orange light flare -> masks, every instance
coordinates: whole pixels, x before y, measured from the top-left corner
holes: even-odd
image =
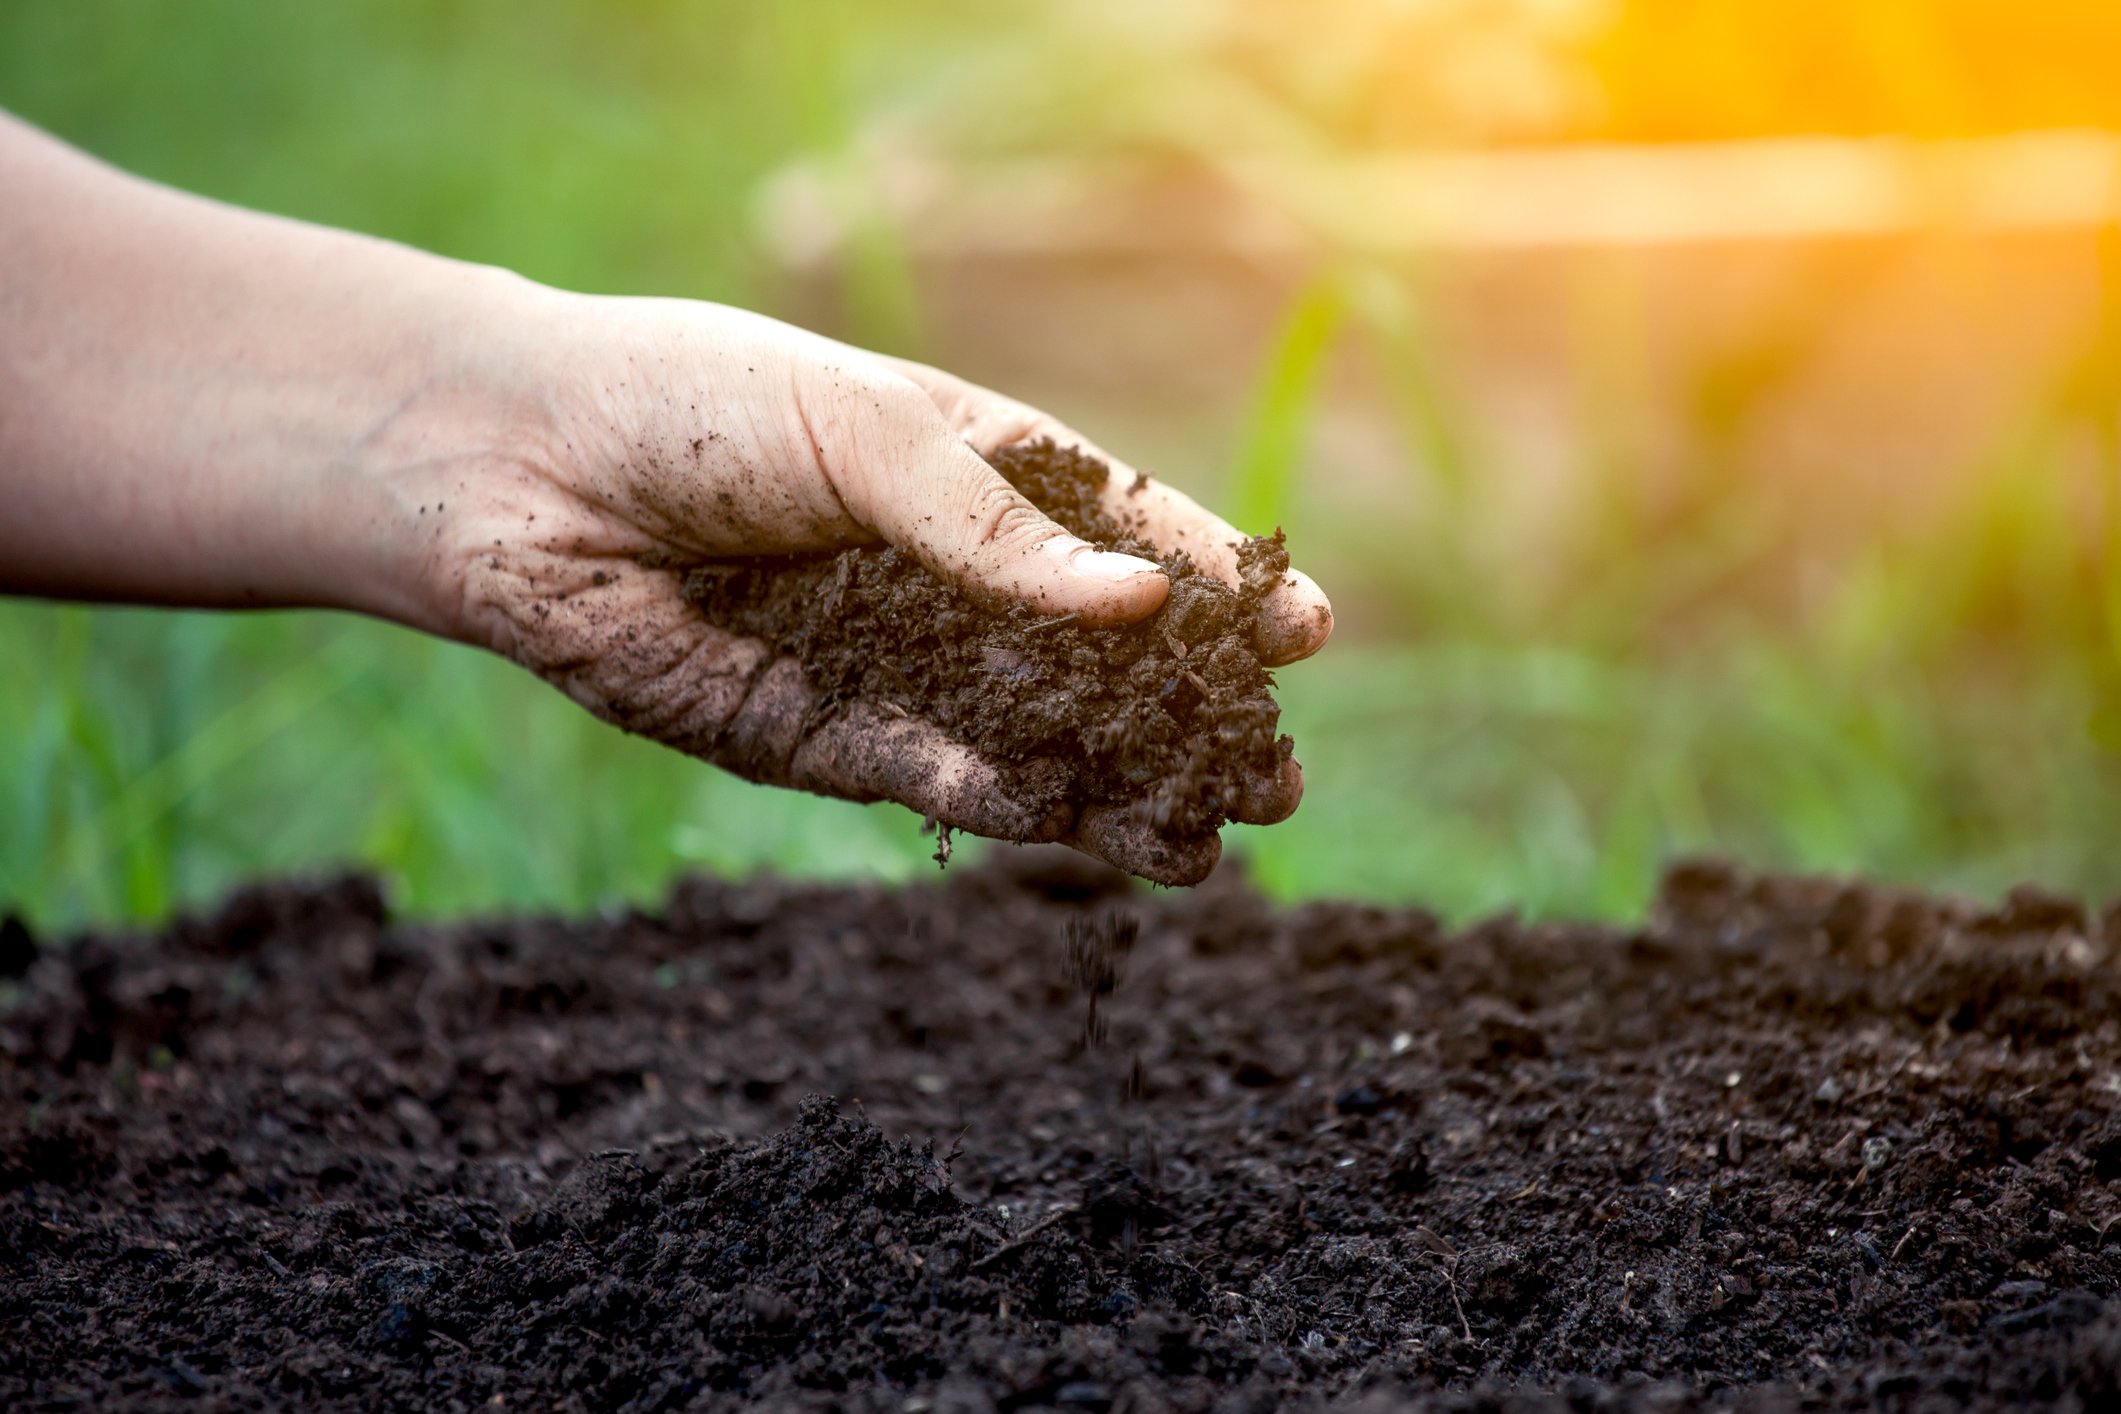
[[[1289,125],[1201,135],[1200,149],[1261,206],[1293,220],[1292,247],[1417,266],[1469,416],[1522,454],[1490,463],[1495,514],[1518,523],[1504,543],[1552,542],[1613,486],[1586,487],[1590,460],[1625,480],[1628,526],[1597,531],[1644,547],[1714,536],[1735,502],[1786,539],[1781,573],[1800,599],[1819,599],[1870,546],[1927,535],[1963,549],[1984,536],[2030,536],[2087,568],[2104,560],[2121,516],[2121,269],[2112,258],[2121,211],[2121,6],[2096,0],[1237,0],[1202,45],[1202,55],[1258,93]],[[1504,426],[1542,380],[1571,410],[1543,421],[1558,448]]]

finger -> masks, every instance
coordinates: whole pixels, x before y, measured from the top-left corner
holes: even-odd
[[[1004,446],[1050,436],[1058,445],[1072,446],[1111,464],[1111,457],[1089,441],[1036,408],[926,364],[877,354],[878,360],[917,386],[927,395],[956,436],[985,458]]]
[[[805,413],[823,468],[850,513],[888,541],[912,549],[932,572],[977,592],[1032,604],[1047,613],[1079,615],[1091,624],[1133,621],[1155,611],[1168,593],[1168,581],[1154,562],[1098,549],[1062,529],[998,474],[958,436],[925,392],[913,383],[875,368],[837,371],[806,395]]]
[[[781,656],[756,677],[750,691],[712,751],[712,760],[734,773],[761,784],[792,785],[790,763],[801,742],[803,727],[816,701],[796,658]]]
[[[1089,806],[1083,810],[1066,842],[1083,852],[1123,870],[1160,884],[1177,887],[1196,885],[1214,870],[1221,854],[1221,838],[1212,832],[1179,840],[1166,839],[1148,825],[1135,819],[1125,806]]]
[[[1240,585],[1238,549],[1248,538],[1245,533],[1172,487],[1115,463],[1100,500],[1106,510],[1137,536],[1168,552],[1183,550],[1197,566],[1236,588]],[[1266,664],[1278,667],[1315,654],[1330,635],[1333,621],[1330,603],[1311,577],[1292,569],[1284,571],[1260,603],[1254,622],[1254,647]]]
[[[811,728],[810,718],[817,701],[796,659],[781,656],[755,675],[748,692],[710,748],[700,754],[745,779],[860,802],[891,800],[955,828],[994,838],[1032,842],[1058,841],[1072,822],[1074,811],[1065,802],[1025,803],[1010,797],[994,766],[920,717],[893,717],[871,703],[857,702],[829,721]]]
[[[1283,573],[1278,583],[1263,599],[1255,615],[1254,640],[1262,661],[1268,666],[1282,666],[1307,658],[1323,647],[1333,631],[1334,618],[1330,602],[1315,582],[1303,572],[1291,569]]]
[[[1008,796],[995,767],[921,717],[891,717],[870,703],[857,703],[805,739],[792,753],[787,782],[801,789],[858,801],[890,799],[954,828],[997,839],[1045,843],[1060,840],[1074,816],[1066,802],[1024,804]]]
[[[1237,548],[1248,538],[1243,532],[1170,486],[1142,475],[1069,427],[1034,408],[935,369],[901,360],[887,360],[891,367],[923,389],[955,432],[984,457],[1014,443],[1046,437],[1106,462],[1110,473],[1100,502],[1105,510],[1134,534],[1166,552],[1185,551],[1196,565],[1234,587],[1240,586]],[[1331,634],[1333,620],[1330,602],[1309,575],[1290,569],[1264,598],[1255,619],[1255,648],[1270,667],[1293,663],[1314,654]]]
[[[1275,772],[1249,774],[1241,781],[1237,798],[1229,810],[1230,818],[1240,823],[1255,825],[1273,825],[1289,818],[1299,806],[1303,795],[1304,781],[1301,766],[1291,757],[1281,761]]]

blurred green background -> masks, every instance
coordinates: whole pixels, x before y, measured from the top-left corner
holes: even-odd
[[[2058,270],[2060,318],[1985,431],[1947,449],[1934,485],[1844,508],[1752,430],[1818,350],[1856,271],[1905,269],[1890,250],[1803,257],[1768,317],[1667,358],[1641,282],[1665,267],[1602,258],[1527,282],[1449,262],[1336,253],[1219,274],[1246,339],[1162,383],[1070,373],[1127,351],[1155,370],[1158,327],[1213,321],[1125,285],[1126,319],[1081,313],[1029,364],[981,333],[982,290],[1074,289],[1045,266],[951,261],[912,240],[865,184],[907,144],[948,157],[1101,152],[1182,165],[1233,144],[1292,153],[1820,132],[1958,135],[2121,121],[2098,6],[1731,5],[1724,27],[1677,23],[1671,4],[1058,4],[505,0],[15,0],[0,9],[0,104],[130,170],[234,202],[376,233],[576,289],[707,297],[763,309],[1008,383],[1258,530],[1279,522],[1343,611],[1337,642],[1281,680],[1310,793],[1289,825],[1225,836],[1275,894],[1423,901],[1445,912],[1632,917],[1674,853],[1724,851],[1757,866],[1847,871],[1989,895],[2025,878],[2103,898],[2121,887],[2120,327],[2111,232],[2011,255],[2012,269]],[[0,603],[0,900],[48,926],[154,917],[251,875],[353,861],[381,870],[414,912],[590,907],[653,895],[685,867],[900,880],[934,873],[916,820],[894,807],[855,807],[757,789],[605,728],[508,664],[379,625],[326,614],[201,615]],[[1539,515],[1498,413],[1448,331],[1498,306],[1464,294],[1485,278],[1554,314],[1567,516]],[[776,257],[758,194],[793,163],[835,174],[843,234],[822,274]]]

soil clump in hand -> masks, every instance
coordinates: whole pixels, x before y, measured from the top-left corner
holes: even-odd
[[[999,767],[1005,792],[1036,811],[1058,804],[1124,806],[1163,837],[1180,842],[1220,830],[1246,780],[1272,780],[1295,744],[1277,733],[1279,709],[1250,635],[1254,613],[1290,563],[1280,533],[1240,545],[1238,589],[1137,537],[1100,505],[1107,463],[1045,440],[999,449],[990,464],[1067,531],[1100,547],[1154,560],[1170,578],[1170,596],[1154,615],[1131,625],[1097,627],[1020,604],[984,600],[937,578],[905,549],[861,547],[834,554],[718,562],[690,570],[684,594],[720,627],[760,638],[799,663],[818,700],[807,731],[859,699],[930,721]]]

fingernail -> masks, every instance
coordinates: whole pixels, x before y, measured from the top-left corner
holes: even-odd
[[[1072,553],[1069,558],[1071,566],[1079,573],[1091,578],[1109,582],[1119,582],[1147,573],[1160,573],[1160,567],[1156,563],[1133,555],[1097,550],[1091,546],[1085,545]]]

